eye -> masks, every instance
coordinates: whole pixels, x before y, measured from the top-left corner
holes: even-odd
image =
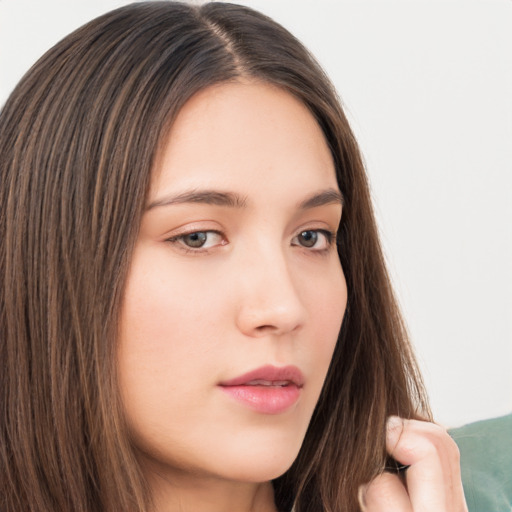
[[[226,242],[221,233],[211,230],[207,231],[196,231],[182,234],[171,237],[166,241],[182,245],[186,249],[208,249],[218,245],[225,245]]]
[[[326,250],[331,246],[334,238],[335,238],[335,234],[330,232],[326,230],[304,230],[292,239],[292,245],[298,245],[302,247],[309,248],[319,251]]]

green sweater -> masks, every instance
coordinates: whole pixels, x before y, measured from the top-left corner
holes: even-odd
[[[451,430],[450,434],[457,444],[461,455],[461,469],[463,485],[469,512],[512,512],[512,414],[503,417],[481,421]]]

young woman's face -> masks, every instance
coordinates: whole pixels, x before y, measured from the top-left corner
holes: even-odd
[[[243,82],[213,86],[195,95],[180,112],[159,155],[130,270],[122,310],[119,355],[120,389],[131,434],[140,458],[162,474],[191,475],[250,482],[268,481],[286,471],[298,453],[325,378],[339,332],[346,304],[346,284],[336,249],[335,236],[342,210],[333,161],[322,132],[310,112],[293,96],[268,84]]]

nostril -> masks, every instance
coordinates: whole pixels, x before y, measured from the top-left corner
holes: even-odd
[[[266,335],[279,334],[287,332],[295,331],[297,329],[298,325],[291,328],[288,326],[282,326],[280,329],[279,325],[266,324],[266,325],[257,326],[253,331],[259,335]]]
[[[265,332],[278,329],[276,327],[272,325],[263,325],[257,327],[256,330],[260,332]]]

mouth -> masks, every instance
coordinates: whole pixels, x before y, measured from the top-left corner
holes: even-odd
[[[219,386],[238,386],[242,385],[255,386],[278,386],[282,387],[288,385],[294,385],[301,388],[304,384],[304,377],[301,371],[296,366],[290,365],[282,367],[277,367],[270,365],[266,365],[229,380],[221,382]]]
[[[263,386],[282,387],[287,386],[291,384],[295,384],[290,382],[286,380],[282,381],[269,381],[260,379],[256,379],[249,382],[244,385],[251,386]]]
[[[294,366],[276,367],[267,365],[226,381],[221,382],[219,386],[222,390],[243,406],[263,414],[281,414],[292,408],[299,401],[304,383],[304,378],[300,370]]]

